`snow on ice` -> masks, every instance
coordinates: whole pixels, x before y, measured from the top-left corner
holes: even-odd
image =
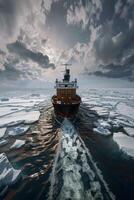
[[[12,106],[0,106],[0,117],[5,116],[3,115],[7,115],[11,113],[18,112],[16,111],[21,110],[23,109],[15,106],[10,105]]]
[[[0,121],[0,127],[9,125],[13,125],[23,122],[26,124],[31,124],[37,121],[38,121],[38,120],[40,116],[40,112],[38,111],[19,111],[21,112],[14,113],[7,116],[2,117]]]
[[[3,139],[1,140],[0,141],[0,147],[5,145],[9,142],[7,140]]]
[[[134,108],[130,106],[123,102],[121,102],[116,106],[116,110],[119,114],[124,115],[127,117],[132,118],[134,119]]]
[[[90,110],[95,110],[99,116],[104,117],[109,115],[109,112],[107,108],[104,108],[100,106],[96,106],[94,107]]]
[[[25,144],[25,140],[21,140],[17,139],[10,148],[11,149],[17,149],[21,147]]]
[[[65,119],[62,123],[61,128],[61,146],[57,155],[59,155],[62,160],[60,160],[56,157],[55,159],[58,163],[58,159],[59,160],[59,164],[55,162],[54,168],[52,169],[56,169],[59,166],[61,170],[62,168],[63,178],[63,184],[60,192],[58,198],[59,200],[72,199],[82,200],[95,199],[98,197],[98,199],[103,199],[103,196],[101,190],[101,186],[99,182],[95,180],[95,175],[90,166],[88,163],[87,157],[87,153],[83,147],[81,142],[74,127],[69,120]],[[90,189],[85,190],[83,181],[82,180],[82,174],[85,173],[91,183],[91,185]],[[52,194],[50,196],[52,200]],[[81,161],[81,164],[78,162]]]
[[[3,138],[6,132],[6,128],[0,128],[0,139]]]
[[[126,127],[124,129],[127,134],[127,135],[132,136],[134,136],[134,128],[130,128]]]
[[[0,187],[10,185],[15,183],[20,177],[21,170],[15,170],[12,166],[7,157],[5,153],[1,153],[3,154],[0,154]]]
[[[96,128],[93,128],[93,130],[96,134],[97,133],[101,135],[108,136],[112,134],[110,130],[108,129],[111,129],[111,126],[108,122],[101,119],[102,120],[97,120],[99,121],[95,123]]]
[[[108,129],[101,127],[103,126],[98,126],[98,127],[93,129],[95,133],[97,133],[101,135],[107,136],[111,135],[111,133]]]
[[[19,125],[21,126],[13,127],[9,128],[9,130],[7,132],[9,136],[17,136],[25,134],[29,129],[29,126],[27,125]]]
[[[128,136],[120,132],[116,133],[115,133],[113,137],[114,141],[118,144],[121,150],[128,155],[134,158],[134,138]]]

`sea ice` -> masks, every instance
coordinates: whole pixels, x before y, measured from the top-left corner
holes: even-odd
[[[100,185],[98,181],[95,181],[90,183],[91,187],[91,190],[94,192],[102,190],[101,189]]]
[[[116,110],[119,114],[124,115],[130,118],[133,118],[134,120],[134,108],[130,106],[123,102],[120,102],[118,105],[117,103]]]
[[[38,121],[40,116],[40,112],[38,111],[30,111],[26,118],[25,117],[25,122],[23,123],[27,124],[31,124],[34,123]]]
[[[97,121],[99,122],[95,122],[94,125],[98,127],[94,128],[93,127],[94,132],[95,132],[102,135],[108,136],[112,134],[109,129],[111,129],[111,126],[108,122],[101,119],[99,120]]]
[[[124,127],[125,126],[130,127],[134,127],[134,122],[131,118],[127,119],[129,118],[124,116],[121,117],[122,116],[118,117],[114,120],[119,124],[119,125]]]
[[[6,129],[7,128],[0,128],[0,139],[3,138],[4,134],[5,136]]]
[[[52,171],[51,185],[50,190],[50,198],[48,199],[53,199],[53,191],[58,187],[56,187],[58,183],[58,176],[56,180],[56,175],[58,171],[62,169],[62,178],[63,182],[59,195],[57,199],[62,200],[70,199],[79,200],[89,200],[89,196],[92,199],[103,199],[103,196],[104,195],[98,195],[101,194],[101,187],[97,181],[95,181],[95,175],[93,171],[90,167],[88,161],[88,155],[85,149],[82,144],[80,139],[74,127],[70,121],[66,119],[62,122],[61,129],[61,139],[60,141],[61,143],[57,152],[54,163]],[[92,195],[90,192],[86,193],[84,182],[82,179],[83,172],[87,177],[88,175],[88,180],[94,182],[93,184],[92,182]],[[102,197],[102,198],[93,198],[97,196],[98,197]],[[60,161],[59,159],[59,154],[61,159]]]
[[[116,130],[120,128],[121,126],[120,122],[119,124],[118,121],[114,120],[108,119],[108,122],[111,124],[112,128]]]
[[[0,121],[0,127],[5,126],[9,124],[17,124],[17,121],[18,123],[23,122],[27,124],[30,124],[35,122],[38,121],[38,120],[40,116],[40,112],[38,111],[19,111],[21,112],[14,113],[7,116],[2,117]]]
[[[3,154],[0,154],[0,187],[10,185],[15,183],[20,177],[21,170],[15,170],[12,166],[7,157],[5,153],[1,153]]]
[[[111,126],[108,122],[103,120],[104,119],[102,119],[98,120],[98,121],[101,127],[105,128],[106,129],[110,129],[111,127]]]
[[[7,132],[9,136],[17,136],[22,135],[26,133],[28,131],[29,127],[28,125],[20,125],[20,126],[9,128],[9,130]]]
[[[124,129],[126,133],[130,136],[134,136],[134,128],[130,128],[126,127]]]
[[[112,119],[114,119],[119,115],[114,111],[113,110],[109,112],[109,117]]]
[[[9,142],[7,140],[3,139],[1,140],[0,141],[0,147],[5,145]]]
[[[101,107],[97,106],[94,106],[96,107],[91,108],[91,110],[95,110],[99,116],[103,117],[108,116],[109,112],[108,109],[105,108],[100,106]]]
[[[0,117],[5,116],[3,115],[7,115],[11,113],[16,112],[21,109],[23,108],[19,108],[15,106],[6,105],[8,106],[0,106]]]
[[[108,136],[112,134],[109,130],[101,126],[96,127],[98,128],[93,128],[93,131],[101,135]]]
[[[134,138],[128,136],[120,132],[115,134],[114,134],[113,138],[115,142],[119,145],[120,149],[128,155],[132,157],[134,157]]]
[[[10,148],[13,149],[17,149],[21,147],[25,144],[25,141],[23,140],[19,140],[17,139]]]
[[[1,106],[3,107],[0,106],[0,117],[7,114],[11,113],[11,108],[9,107],[5,107]]]
[[[8,102],[6,101],[1,103],[2,105],[11,106],[9,105],[17,107],[22,109],[23,108],[27,108],[25,107],[29,108],[34,106],[38,104],[44,100],[42,97],[42,99],[40,98],[36,98],[28,97],[25,99],[21,97],[22,98],[10,98]]]

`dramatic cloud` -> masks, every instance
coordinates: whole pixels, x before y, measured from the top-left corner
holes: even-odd
[[[11,78],[18,73],[18,78],[39,79],[43,76],[51,76],[58,72],[63,68],[62,64],[66,62],[68,63],[72,63],[73,73],[83,73],[94,74],[101,77],[103,76],[108,77],[125,79],[130,81],[134,81],[133,75],[134,73],[134,62],[133,58],[134,54],[134,0],[119,0],[115,1],[99,0],[71,0],[73,1],[64,0],[0,0],[0,74],[9,77],[8,72],[9,70],[11,74]]]
[[[84,30],[91,22],[91,24],[94,23],[100,19],[100,15],[102,10],[102,4],[100,0],[83,1],[79,0],[78,0],[76,4],[75,0],[74,3],[70,5],[69,9],[67,11],[67,23],[73,25],[81,26]]]
[[[6,79],[7,80],[16,80],[20,78],[22,73],[24,72],[21,72],[10,65],[11,64],[5,63],[4,66],[5,67],[4,70],[0,70],[0,81],[2,81]]]
[[[9,40],[13,38],[18,34],[19,30],[20,26],[21,27],[25,20],[26,15],[27,15],[29,10],[32,5],[30,5],[30,0],[27,1],[27,0],[22,1],[18,0],[0,0],[0,35],[1,35],[0,38],[2,42],[2,39]]]
[[[103,69],[103,71],[97,71],[93,73],[89,73],[89,75],[93,75],[91,74],[102,77],[115,78],[119,78],[131,81],[134,81],[134,65],[127,65],[127,63],[123,64],[125,65],[120,65],[110,64],[105,66],[101,66],[99,67]],[[134,60],[133,58],[133,63],[134,61]],[[134,58],[134,56],[132,57]]]
[[[45,73],[38,68],[46,69],[49,68],[55,69],[55,64],[51,63],[48,56],[44,54],[46,52],[42,49],[44,48],[43,43],[47,36],[44,32],[45,26],[46,16],[49,12],[51,8],[52,1],[48,1],[40,0],[39,1],[33,0],[23,0],[25,1],[17,0],[0,0],[0,49],[5,49],[0,51],[0,76],[6,78],[6,75],[10,79],[38,78]],[[19,74],[16,77],[16,71]],[[7,46],[8,52],[6,49]]]
[[[133,28],[127,30],[125,33],[121,32],[116,35],[112,37],[112,32],[111,34],[110,28],[108,29],[103,26],[100,28],[102,29],[102,33],[99,35],[94,44],[94,46],[96,53],[96,57],[101,60],[105,63],[109,63],[113,61],[115,61],[119,59],[122,59],[123,55],[127,52],[133,48],[134,42],[134,27],[131,27]]]
[[[34,52],[26,48],[24,44],[23,44],[18,41],[14,42],[16,43],[8,44],[7,47],[10,52],[13,52],[17,54],[22,58],[28,60],[26,59],[31,59],[33,61],[37,63],[42,67],[44,68],[48,68],[50,67],[54,69],[55,67],[55,65],[51,63],[50,62],[49,57],[46,55],[41,54],[43,53],[38,52]]]
[[[123,62],[125,58],[133,58],[134,51],[133,49],[134,45],[134,12],[133,14],[134,5],[133,1],[125,1],[119,0],[115,2],[110,0],[108,8],[107,1],[90,1],[89,5],[90,9],[86,9],[87,5],[80,1],[80,3],[76,5],[71,6],[67,13],[67,23],[73,25],[77,26],[81,26],[83,30],[88,27],[90,32],[89,41],[85,44],[74,45],[74,48],[68,51],[68,56],[65,54],[72,62],[76,61],[85,67],[86,71],[90,74],[94,74],[97,76],[102,76],[116,78],[121,78],[129,80],[134,81],[133,75],[134,73],[134,63],[133,59],[132,60],[132,64]],[[97,17],[95,13],[98,13]]]

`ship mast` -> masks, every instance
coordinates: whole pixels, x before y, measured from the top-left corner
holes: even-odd
[[[66,68],[69,66],[71,66],[71,64],[70,64],[64,63],[66,64],[61,64],[65,66],[65,70],[63,82],[69,82],[70,80],[70,69]]]

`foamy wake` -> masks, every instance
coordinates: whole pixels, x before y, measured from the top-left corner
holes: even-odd
[[[60,133],[61,137],[59,144],[58,150],[55,158],[51,175],[51,181],[50,179],[51,184],[49,192],[49,200],[57,199],[58,200],[62,200],[69,199],[74,200],[105,199],[104,192],[107,193],[107,199],[114,199],[114,197],[110,191],[102,176],[96,166],[93,162],[91,155],[84,144],[83,140],[78,136],[77,132],[72,124],[69,120],[65,119],[61,125]]]

